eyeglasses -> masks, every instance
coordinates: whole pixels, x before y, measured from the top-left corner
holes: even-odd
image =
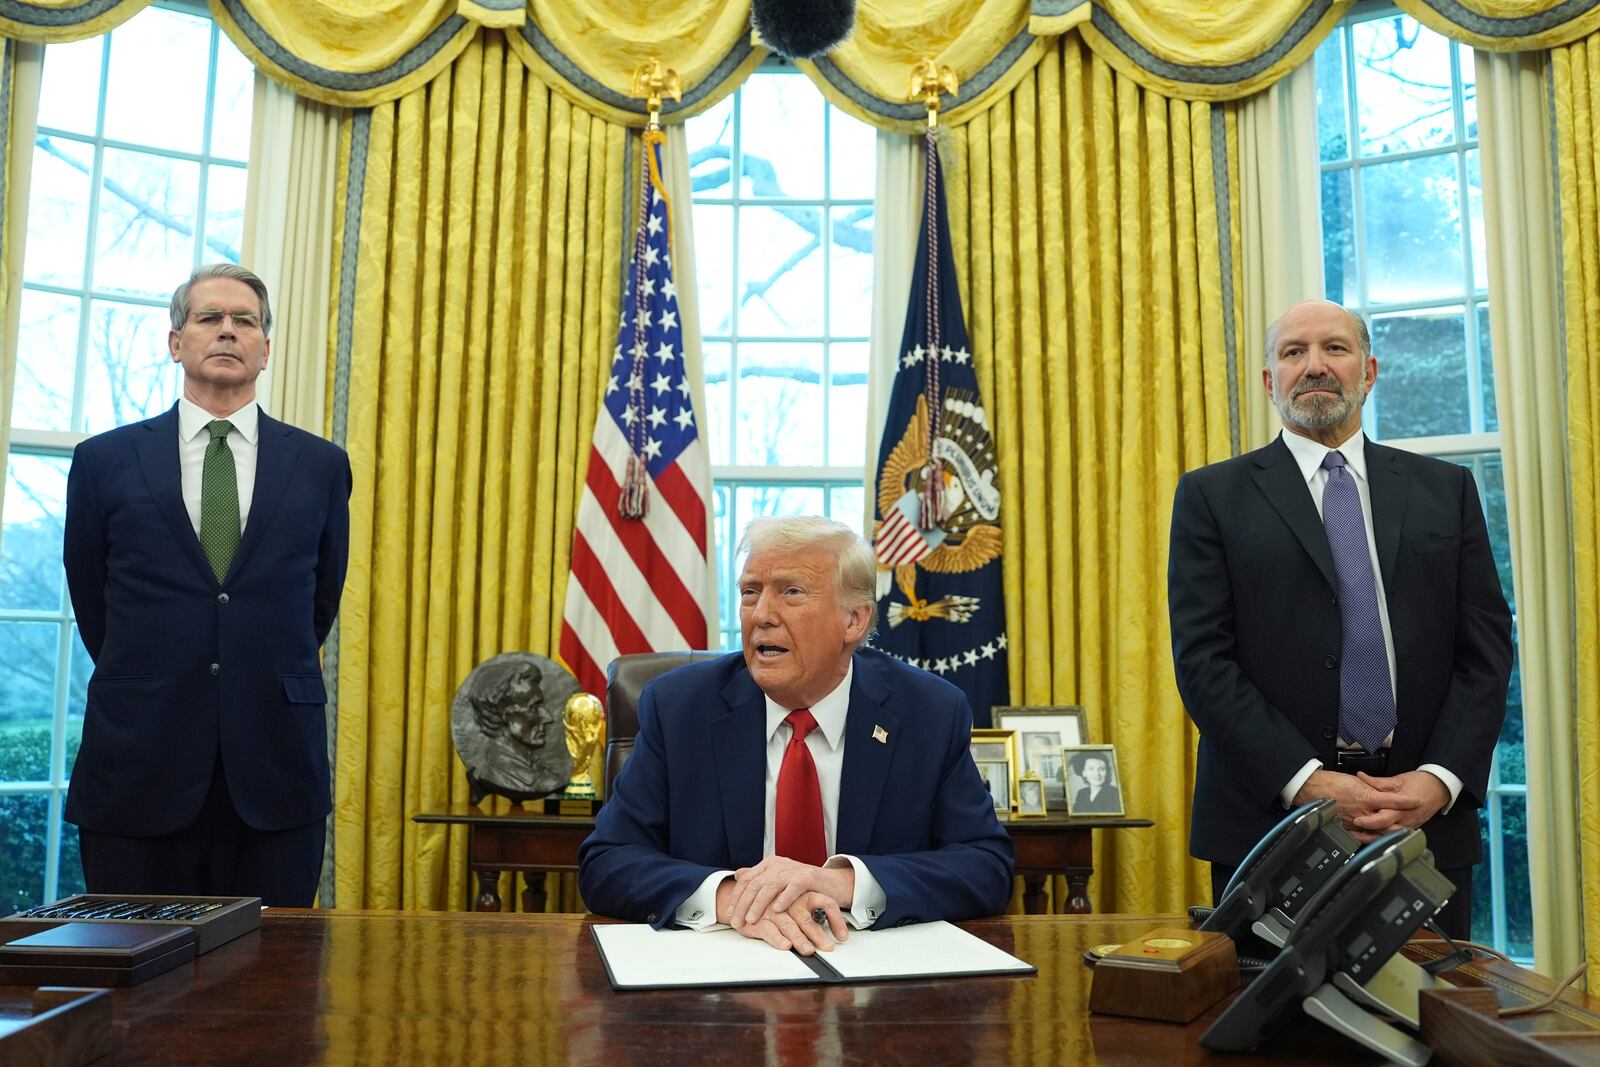
[[[260,327],[262,318],[256,313],[240,311],[227,311],[211,308],[205,308],[193,312],[188,321],[208,329],[215,329],[221,326],[225,318],[231,320],[237,330],[254,331]]]

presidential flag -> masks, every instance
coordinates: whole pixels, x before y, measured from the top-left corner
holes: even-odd
[[[618,654],[708,647],[714,612],[707,544],[707,505],[711,485],[707,455],[699,435],[684,363],[683,336],[671,266],[670,209],[661,178],[659,130],[644,132],[638,219],[625,286],[619,336],[597,422],[575,530],[559,654],[587,692],[604,697],[606,668]]]
[[[878,463],[874,542],[879,564],[879,625],[872,644],[963,688],[972,704],[975,726],[990,726],[992,707],[1010,703],[1001,566],[1000,499],[995,450],[970,353],[951,248],[940,164],[932,133],[927,147],[925,208],[907,314]]]

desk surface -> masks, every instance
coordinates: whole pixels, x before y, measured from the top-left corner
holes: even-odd
[[[515,806],[505,813],[493,813],[478,806],[464,803],[453,805],[446,810],[421,812],[411,817],[417,823],[429,824],[561,826],[592,825],[594,816],[560,816]],[[1099,815],[1089,816],[1069,816],[1062,812],[1050,812],[1043,816],[998,815],[999,820],[1011,831],[1042,832],[1070,828],[1096,829],[1147,828],[1155,824],[1149,819]]]
[[[967,929],[1038,966],[1038,977],[960,979],[843,986],[617,993],[608,985],[583,918],[572,916],[271,911],[260,929],[168,974],[114,994],[115,1064],[224,1064],[233,1065],[499,1063],[601,1064],[760,1063],[795,1065],[817,1062],[949,1064],[1015,1062],[1127,1065],[1210,1062],[1238,1067],[1260,1063],[1359,1064],[1374,1062],[1360,1048],[1304,1019],[1257,1056],[1211,1056],[1193,1044],[1210,1015],[1187,1027],[1087,1015],[1089,973],[1079,961],[1085,947],[1127,938],[1175,920],[1173,916],[1079,916],[1011,917],[963,924]],[[24,1014],[27,989],[0,986],[0,1016]]]

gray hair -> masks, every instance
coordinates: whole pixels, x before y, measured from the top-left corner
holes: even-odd
[[[224,278],[242,282],[254,291],[259,300],[263,336],[269,336],[272,324],[272,316],[266,285],[256,274],[238,265],[224,262],[200,266],[194,270],[189,279],[177,287],[172,296],[170,307],[171,329],[180,332],[190,317],[190,290],[195,283],[210,278]]]
[[[1351,319],[1357,334],[1362,357],[1371,356],[1372,346],[1370,330],[1366,321],[1359,313],[1342,305],[1333,305],[1341,308]],[[1286,312],[1267,327],[1265,344],[1266,354],[1266,365],[1270,367],[1275,361],[1277,344],[1282,327],[1283,320],[1289,312]]]
[[[874,632],[876,624],[877,558],[871,546],[848,526],[835,520],[815,516],[757,517],[747,525],[736,554],[744,559],[757,552],[772,549],[819,549],[832,554],[837,562],[836,587],[842,606],[849,610],[862,606],[869,608],[868,626],[863,640]]]

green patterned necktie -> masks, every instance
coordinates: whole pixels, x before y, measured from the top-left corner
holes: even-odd
[[[205,452],[202,471],[200,539],[203,550],[220,583],[228,572],[241,539],[240,508],[235,460],[226,439],[233,426],[228,420],[214,420],[207,424],[211,439]]]

